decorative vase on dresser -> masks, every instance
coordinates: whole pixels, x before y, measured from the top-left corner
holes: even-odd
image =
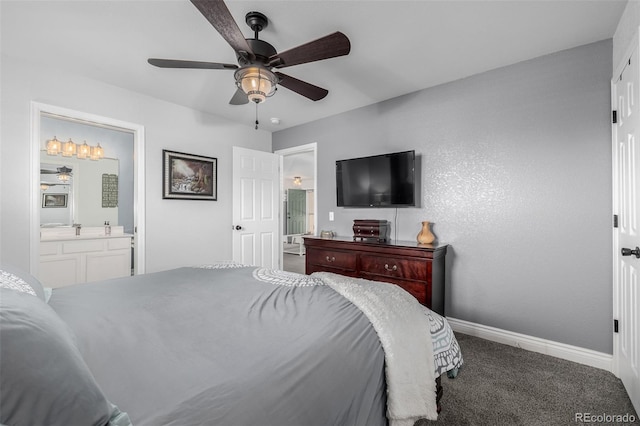
[[[435,239],[435,235],[431,232],[430,227],[430,222],[428,221],[423,221],[422,224],[422,228],[418,235],[417,236],[417,241],[421,244],[432,244]]]

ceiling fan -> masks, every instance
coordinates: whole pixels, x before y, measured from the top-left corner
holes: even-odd
[[[63,167],[57,167],[56,170],[40,169],[40,173],[41,175],[50,174],[55,174],[59,180],[63,182],[67,182],[72,175],[72,169],[65,166],[61,166]],[[54,184],[48,183],[50,184],[48,185],[56,185]]]
[[[190,0],[195,6],[236,52],[238,65],[221,63],[149,58],[148,62],[152,65],[163,68],[215,69],[234,70],[237,89],[229,103],[233,105],[247,104],[250,100],[257,104],[263,102],[275,92],[277,84],[282,86],[314,101],[322,100],[328,94],[328,90],[273,70],[301,64],[347,55],[350,51],[350,41],[343,33],[337,32],[279,53],[272,45],[263,40],[258,39],[259,32],[268,26],[268,19],[263,13],[253,11],[246,14],[245,21],[254,32],[254,38],[245,38],[224,2],[220,0]]]

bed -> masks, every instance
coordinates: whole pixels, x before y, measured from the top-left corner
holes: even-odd
[[[454,374],[463,362],[457,342],[445,319],[425,308],[398,286],[325,273],[306,275],[224,262],[203,267],[191,267],[60,288],[47,292],[34,277],[7,268],[0,269],[0,424],[17,424],[142,426],[147,425],[412,425],[420,418],[437,418],[437,380],[444,373]]]

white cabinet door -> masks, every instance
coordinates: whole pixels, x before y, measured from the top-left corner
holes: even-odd
[[[43,286],[53,288],[76,284],[82,282],[81,273],[81,259],[79,255],[56,255],[54,256],[41,256],[40,260],[39,279]]]

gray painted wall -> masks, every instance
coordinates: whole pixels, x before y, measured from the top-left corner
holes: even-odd
[[[440,241],[451,245],[447,255],[446,313],[451,317],[612,354],[612,267],[611,214],[612,184],[610,118],[611,39],[519,63],[272,134],[274,150],[318,142],[318,230],[331,229],[342,235],[351,235],[352,219],[386,219],[392,221],[392,234],[403,240],[414,240],[424,219],[434,223],[433,229]],[[421,207],[393,210],[336,208],[335,160],[412,149],[419,155],[421,182]],[[335,212],[335,222],[329,222],[329,211]]]

